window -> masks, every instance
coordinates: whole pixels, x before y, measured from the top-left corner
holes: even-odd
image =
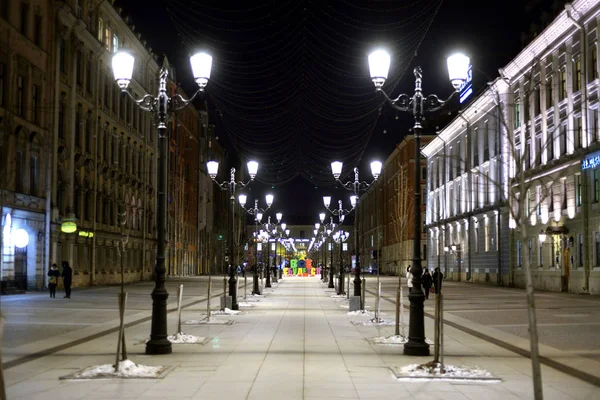
[[[551,184],[549,191],[550,191],[549,196],[548,210],[549,212],[553,212],[554,210],[554,198],[553,187]]]
[[[90,61],[89,58],[85,60],[86,72],[86,78],[85,76],[86,82],[86,90],[88,94],[92,94],[92,76],[91,59]]]
[[[546,86],[546,107],[547,109],[553,106],[553,80],[551,75],[547,77]]]
[[[581,59],[580,57],[575,61],[574,68],[574,80],[573,85],[574,83],[574,90],[572,91],[577,91],[581,89]]]
[[[479,251],[479,238],[478,234],[479,230],[477,225],[475,228],[474,242],[475,246],[475,252],[478,253]]]
[[[97,31],[97,38],[99,42],[104,43],[104,32],[105,34],[104,26],[104,22],[102,18],[98,18]]]
[[[543,267],[543,242],[539,241],[539,266],[542,267]]]
[[[32,118],[34,123],[38,125],[39,125],[40,105],[40,98],[41,90],[39,85],[34,84],[32,88]]]
[[[577,138],[577,146],[578,148],[582,148],[583,146],[583,134],[582,123],[581,118],[577,118],[575,121],[576,126]]]
[[[560,72],[560,89],[559,87],[560,99],[561,101],[565,99],[567,95],[566,75],[566,70],[563,68]]]
[[[517,267],[521,267],[522,265],[522,244],[520,240],[518,241],[517,242]]]
[[[562,125],[561,127],[560,138],[561,147],[560,149],[561,155],[563,155],[567,153],[567,129],[566,125]]]
[[[305,238],[305,231],[301,230],[299,233],[299,237],[301,238]]]
[[[554,132],[548,132],[547,141],[547,145],[546,143],[547,149],[547,160],[549,161],[553,160],[555,156],[554,149]]]
[[[85,121],[85,148],[87,153],[91,153],[92,132],[91,125],[92,125],[91,121],[92,121],[90,113],[88,111],[88,116]]]
[[[521,118],[520,111],[520,105],[519,100],[517,97],[515,100],[515,113],[514,117],[515,119],[514,124],[514,128],[516,129],[520,127],[520,116]]]
[[[524,99],[524,109],[523,107],[524,115],[524,121],[527,123],[530,119],[530,104],[531,98],[530,96],[526,96]]]
[[[39,47],[41,47],[42,37],[42,16],[38,14],[36,14],[34,18],[34,23],[33,30],[34,28],[33,38],[34,44]]]
[[[534,115],[536,116],[540,114],[541,110],[541,89],[539,85],[535,88],[534,97]]]
[[[38,167],[39,160],[37,156],[31,156],[30,159],[30,194],[33,196],[37,196],[38,183],[39,175],[39,165]]]
[[[600,230],[599,232],[595,232],[595,241],[594,245],[595,251],[595,260],[594,264],[596,267],[600,267]]]
[[[81,148],[81,127],[82,123],[81,118],[81,105],[78,105],[78,107],[75,116],[75,144],[77,148]]]
[[[486,221],[484,227],[485,240],[484,241],[485,252],[488,252],[489,250],[489,242],[490,238],[489,233],[489,228],[488,221]]]
[[[30,8],[29,3],[25,2],[21,2],[20,9],[20,31],[23,35],[27,36],[28,25],[29,17],[29,10]]]
[[[536,156],[534,162],[537,165],[541,165],[542,161],[542,140],[541,136],[538,136],[536,139]]]
[[[422,180],[426,180],[427,176],[427,167],[422,167],[422,173],[421,178]]]
[[[75,68],[76,66],[76,82],[78,86],[82,86],[83,82],[83,70],[82,68],[83,56],[81,51],[77,51],[76,55],[75,64],[76,62]]]
[[[485,121],[484,125],[483,140],[483,162],[485,162],[489,160],[489,125],[488,121]]]
[[[25,107],[24,103],[25,99],[25,93],[24,80],[23,76],[18,75],[17,78],[17,115],[21,117],[24,117]]]
[[[103,38],[103,43],[106,49],[106,50],[111,51],[110,47],[112,36],[112,30],[108,22],[105,25],[104,33]]]
[[[597,49],[596,45],[593,45],[590,52],[591,63],[590,70],[590,76],[591,80],[597,79],[598,77],[597,53]]]
[[[3,19],[8,19],[8,6],[9,0],[0,0],[0,17],[5,18]]]
[[[24,154],[22,150],[17,150],[15,154],[15,167],[16,165],[15,174],[15,191],[19,193],[23,193],[24,185],[24,172],[25,174],[24,167],[25,169],[24,160]]]
[[[66,119],[65,121],[66,113],[66,93],[61,91],[61,95],[58,114],[58,128],[59,138],[65,139],[66,133],[65,129],[66,127]]]
[[[539,216],[541,216],[542,206],[542,199],[541,186],[537,186],[536,189],[536,214]]]
[[[109,107],[110,103],[110,98],[109,81],[108,76],[105,75],[104,78],[104,105],[107,109]]]
[[[478,208],[479,206],[479,180],[477,175],[472,176],[473,184],[472,182],[473,187],[472,189],[473,201],[473,208]]]
[[[471,167],[473,167],[479,165],[478,147],[478,128],[474,128],[473,141],[473,147],[472,158]]]
[[[592,111],[591,109],[592,118],[590,130],[591,141],[595,141],[599,139],[600,138],[598,128],[599,128],[598,124],[599,120],[598,109],[593,109]]]
[[[112,39],[112,49],[113,53],[116,53],[118,51],[119,47],[119,38],[117,34],[115,33],[114,32]]]
[[[594,191],[593,200],[597,204],[600,200],[600,190],[599,173],[599,169],[594,169],[593,174],[593,189]]]
[[[7,77],[8,73],[6,64],[0,62],[0,106],[4,107],[5,103],[5,97],[7,81]]]
[[[567,209],[567,184],[566,179],[563,179],[562,201],[562,209],[565,210]]]
[[[66,73],[66,44],[64,38],[61,37],[59,41],[59,64],[60,72],[62,73]]]
[[[575,176],[576,180],[576,204],[579,208],[582,204],[582,187],[581,176],[582,175],[578,174]]]
[[[583,267],[583,234],[579,233],[578,236],[578,250],[577,254],[578,260],[578,265],[579,267]]]

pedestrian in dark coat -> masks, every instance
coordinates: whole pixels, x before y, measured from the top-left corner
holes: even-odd
[[[67,261],[63,261],[62,264],[63,268],[62,273],[63,283],[65,290],[65,294],[64,298],[70,298],[71,293],[72,275],[72,270]]]
[[[425,293],[425,297],[427,300],[430,292],[430,288],[432,287],[432,277],[430,274],[428,269],[426,268],[422,277],[422,282]]]
[[[443,273],[440,271],[439,267],[436,267],[432,276],[435,293],[438,294],[441,292],[442,284],[444,277]]]
[[[56,264],[57,263],[53,263],[50,269],[47,274],[49,278],[48,283],[50,294],[50,298],[55,298],[57,283],[58,285],[59,272],[58,268]]]

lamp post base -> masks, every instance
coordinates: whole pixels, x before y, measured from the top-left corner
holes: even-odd
[[[146,344],[145,354],[150,355],[155,355],[172,354],[172,344],[169,340],[165,338],[166,339],[149,340]]]
[[[360,277],[360,274],[356,273],[355,278],[353,281],[354,285],[354,296],[356,296],[360,297],[361,295],[361,287],[362,281]]]
[[[234,276],[230,276],[229,281],[229,295],[231,298],[231,309],[234,310],[239,310],[239,306],[237,300],[237,280]]]
[[[429,344],[425,342],[421,342],[411,341],[410,337],[408,342],[404,344],[404,349],[403,354],[413,356],[430,356]]]

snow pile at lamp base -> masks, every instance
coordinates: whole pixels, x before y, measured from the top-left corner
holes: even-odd
[[[181,332],[174,335],[167,336],[167,338],[171,343],[176,344],[204,344],[211,339],[207,337],[199,337],[192,335],[188,335]]]
[[[405,337],[401,335],[391,335],[393,336],[385,337],[375,337],[368,339],[372,344],[387,345],[398,345],[402,344],[402,345],[406,343],[408,339]]]
[[[222,320],[214,318],[209,319],[205,318],[201,320],[188,320],[183,323],[186,325],[202,325],[206,324],[215,325],[231,325],[235,322],[232,320]]]
[[[366,321],[363,321],[351,320],[351,323],[355,325],[372,326],[390,326],[395,324],[393,321],[385,320],[381,318],[377,319],[373,318]]]
[[[115,372],[114,365],[110,364],[99,365],[86,368],[70,375],[61,377],[60,379],[108,379],[112,378],[125,379],[158,379],[164,377],[166,374],[172,367],[164,366],[150,366],[137,364],[130,360],[124,360],[119,362],[119,371]]]
[[[211,314],[214,315],[240,315],[245,314],[244,312],[237,310],[232,310],[228,308],[223,309],[225,310],[219,310],[211,311]]]
[[[496,383],[501,382],[501,379],[494,376],[488,371],[477,367],[457,366],[445,364],[443,370],[440,363],[432,362],[424,364],[413,364],[402,367],[391,367],[398,380],[405,381],[440,380],[446,381],[467,382],[473,381],[477,382]]]
[[[355,311],[352,311],[347,313],[346,315],[353,316],[370,316],[374,317],[375,313],[373,311],[365,310],[359,310]],[[385,315],[385,313],[380,313],[380,315]],[[370,308],[370,306],[367,306],[367,308]]]

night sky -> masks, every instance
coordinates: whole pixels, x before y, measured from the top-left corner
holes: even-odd
[[[394,98],[401,93],[412,94],[414,85],[412,70],[417,64],[423,67],[423,92],[445,98],[453,91],[446,73],[446,56],[459,49],[472,58],[475,92],[497,77],[497,69],[504,66],[522,49],[522,32],[529,32],[531,24],[550,19],[556,9],[562,8],[563,1],[538,0],[472,1],[444,0],[383,0],[373,1],[339,0],[275,0],[269,1],[117,0],[114,5],[122,8],[154,51],[165,54],[177,68],[178,80],[190,94],[194,89],[188,59],[196,49],[205,49],[213,55],[213,74],[206,90],[210,117],[224,146],[243,159],[253,158],[260,162],[258,180],[247,193],[251,202],[258,194],[262,203],[267,190],[275,194],[274,212],[281,211],[288,223],[314,223],[322,209],[322,195],[332,195],[334,201],[340,198],[349,206],[348,192],[336,187],[329,166],[332,160],[344,161],[343,181],[349,179],[353,167],[358,165],[363,179],[370,179],[369,162],[374,159],[384,161],[413,125],[410,115],[400,115],[385,106],[384,99],[376,94],[368,72],[367,54],[375,48],[384,46],[392,56],[390,75],[383,89]],[[444,119],[431,119],[428,129],[434,130],[449,119],[447,112]]]

